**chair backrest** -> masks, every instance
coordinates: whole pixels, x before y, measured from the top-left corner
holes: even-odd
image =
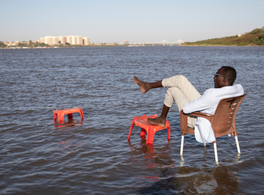
[[[242,101],[246,95],[246,94],[243,95],[229,98],[222,99],[219,103],[214,115],[214,118],[212,122],[212,127],[214,131],[215,135],[215,137],[220,137],[229,134],[233,134],[235,137],[237,134],[236,125],[235,120],[237,111]]]

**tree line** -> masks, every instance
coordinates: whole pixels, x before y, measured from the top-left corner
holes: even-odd
[[[261,28],[257,28],[253,30],[252,31],[239,36],[239,35],[211,39],[193,42],[187,42],[182,45],[229,45],[240,46],[253,45],[257,45],[264,46],[264,27]]]

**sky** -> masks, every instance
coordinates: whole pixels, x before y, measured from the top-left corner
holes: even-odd
[[[120,43],[127,40],[131,43],[147,42],[151,43],[165,40],[169,42],[175,42],[179,40],[186,41],[195,41],[236,35],[245,33],[264,26],[264,0],[73,0],[0,0],[1,9],[0,12],[0,41],[26,41],[39,39],[45,36],[64,36],[77,35],[90,38],[90,42],[105,43]]]

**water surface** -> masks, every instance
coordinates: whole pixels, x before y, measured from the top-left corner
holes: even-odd
[[[5,50],[0,50],[0,159],[0,194],[202,194],[206,193],[219,194],[264,194],[264,189],[262,182],[264,171],[263,130],[264,126],[263,81],[264,47],[173,47],[117,47]],[[214,86],[213,76],[220,67],[229,64],[237,69],[238,75],[236,82],[242,84],[247,95],[240,107],[237,116],[238,137],[241,149],[241,155],[237,155],[234,137],[227,136],[217,139],[219,160],[219,166],[215,165],[213,145],[209,144],[204,149],[203,144],[197,143],[193,135],[185,136],[183,159],[179,156],[181,139],[179,114],[175,104],[167,116],[172,126],[170,143],[167,140],[167,130],[156,133],[153,146],[146,146],[146,139],[140,139],[140,127],[134,127],[130,141],[127,138],[133,116],[161,114],[166,88],[154,89],[143,95],[137,85],[133,83],[132,74],[146,81],[155,81],[178,74],[184,74],[201,93]],[[52,110],[79,107],[84,111],[84,121],[75,113],[72,120],[65,119],[65,123],[54,123]]]

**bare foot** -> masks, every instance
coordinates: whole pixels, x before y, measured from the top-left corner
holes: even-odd
[[[136,76],[133,75],[134,82],[139,85],[142,92],[142,93],[146,93],[149,89],[150,88],[146,85],[148,84],[144,82],[139,80]]]
[[[147,120],[150,124],[154,125],[158,125],[162,127],[165,127],[166,123],[166,119],[163,119],[159,117],[155,118],[148,118]]]

